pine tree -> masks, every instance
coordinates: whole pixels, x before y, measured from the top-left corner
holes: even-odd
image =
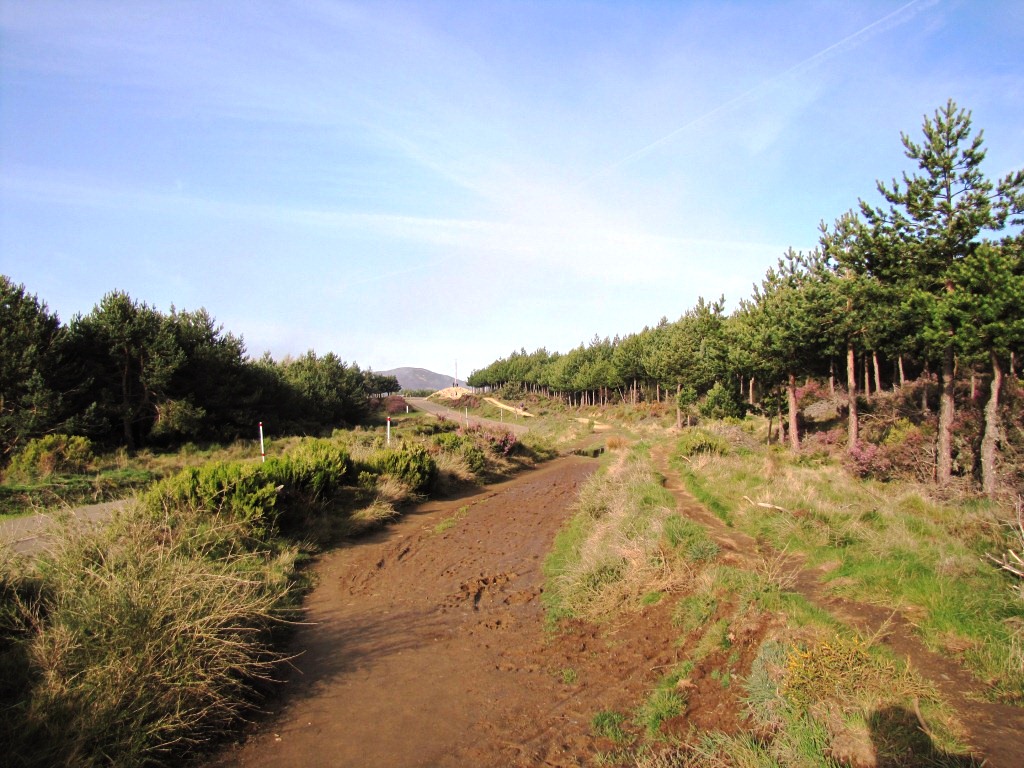
[[[920,309],[928,307],[938,298],[957,290],[952,268],[974,250],[982,233],[1000,230],[1008,223],[1020,223],[1016,217],[1024,211],[1024,169],[1008,174],[997,185],[985,177],[980,168],[985,156],[982,131],[972,137],[971,114],[950,100],[923,123],[924,143],[917,144],[905,134],[901,136],[906,156],[917,164],[920,173],[911,176],[904,172],[902,183],[895,180],[888,186],[879,181],[877,189],[890,206],[887,211],[861,202],[861,212],[873,230],[871,236],[877,246],[874,251],[878,269],[890,281],[900,285]],[[937,443],[936,480],[941,484],[948,482],[952,474],[952,429],[955,412],[954,385],[956,328],[946,325],[925,325],[923,336],[927,355],[940,365],[942,385]],[[943,313],[921,311],[921,318],[930,323],[948,316]]]

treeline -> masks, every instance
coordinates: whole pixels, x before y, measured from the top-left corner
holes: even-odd
[[[400,390],[397,378],[364,371],[330,353],[320,356],[311,351],[299,357],[275,361],[267,354],[256,361],[248,358],[243,339],[223,329],[206,310],[162,312],[119,291],[108,293],[92,311],[63,324],[45,303],[6,276],[0,274],[0,464],[29,439],[55,433],[86,436],[99,445],[135,449],[146,445],[169,446],[186,442],[219,441],[255,436],[260,420],[278,434],[317,434],[361,421],[369,410],[372,398]]]
[[[834,393],[838,377],[845,386],[846,441],[851,454],[863,450],[857,402],[886,386],[919,385],[922,410],[937,412],[933,451],[934,479],[944,485],[955,472],[976,472],[986,492],[994,493],[998,447],[1005,441],[1001,403],[1005,376],[1015,377],[1017,360],[1024,347],[1024,209],[1024,170],[1016,170],[993,182],[980,169],[985,156],[982,131],[972,136],[971,115],[951,101],[924,120],[921,144],[902,136],[905,153],[916,167],[900,179],[876,185],[885,204],[876,207],[862,201],[832,224],[821,223],[819,247],[808,253],[788,251],[731,314],[724,313],[725,300],[700,301],[680,318],[623,338],[596,339],[565,354],[522,350],[473,373],[468,383],[479,388],[512,384],[541,389],[577,404],[658,399],[671,392],[681,418],[699,404],[721,415],[752,407],[786,418],[787,439],[795,450],[801,445],[797,387],[809,379],[826,380]],[[976,467],[956,466],[954,437],[959,403],[983,401],[984,422]]]

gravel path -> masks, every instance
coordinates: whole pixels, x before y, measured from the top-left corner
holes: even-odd
[[[44,550],[53,539],[52,531],[72,522],[78,525],[100,524],[105,522],[118,510],[127,504],[129,500],[118,500],[97,504],[7,519],[0,522],[0,547],[8,547],[16,553],[24,555],[32,555]]]

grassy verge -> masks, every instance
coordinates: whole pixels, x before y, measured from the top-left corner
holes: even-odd
[[[746,441],[734,427],[721,427],[745,450],[688,457],[676,450],[677,465],[691,488],[699,488],[720,515],[742,530],[780,550],[802,554],[810,565],[824,566],[832,591],[847,597],[900,609],[910,618],[929,647],[957,657],[991,688],[993,696],[1009,702],[1024,703],[1024,604],[1013,591],[1009,576],[984,558],[987,552],[1003,552],[1009,546],[999,522],[999,511],[979,502],[950,503],[933,500],[922,487],[895,483],[885,484],[853,478],[840,465],[811,461],[778,448],[768,448]]]
[[[553,621],[566,617],[601,618],[627,605],[638,605],[648,593],[669,587],[658,578],[668,574],[661,547],[662,533],[674,503],[671,495],[662,487],[661,478],[650,468],[647,447],[641,444],[630,449],[609,454],[609,464],[581,488],[576,514],[556,538],[553,551],[545,563],[546,585],[544,597],[549,619]]]
[[[664,603],[677,633],[677,659],[629,713],[595,712],[591,729],[610,749],[597,755],[597,764],[668,768],[688,766],[835,766],[890,761],[884,764],[974,765],[964,754],[963,732],[938,692],[871,637],[862,637],[793,591],[791,575],[775,558],[764,558],[750,567],[737,566],[735,557],[725,558],[703,525],[677,515],[651,467],[648,452],[641,447],[617,456],[581,490],[577,513],[562,531],[546,564],[545,598],[552,623],[567,617],[600,620],[644,604]],[[726,462],[745,478],[757,475],[749,469],[754,447],[703,439],[684,438],[680,467],[717,492],[726,482],[722,474],[704,474],[709,466]],[[715,710],[721,730],[694,731],[691,718],[705,706]],[[751,522],[721,495],[722,508],[734,515],[737,527]],[[714,450],[692,450],[694,445],[717,446]]]

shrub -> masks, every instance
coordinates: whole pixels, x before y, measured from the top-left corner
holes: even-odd
[[[274,657],[269,650],[271,631],[285,615],[289,579],[277,579],[279,562],[255,553],[222,560],[162,539],[154,524],[138,517],[102,531],[77,536],[72,534],[55,551],[41,555],[33,578],[19,573],[20,584],[5,583],[2,596],[4,666],[22,660],[17,680],[5,677],[4,687],[13,686],[0,709],[0,740],[16,765],[131,766],[177,763],[181,755],[236,720],[247,707],[252,680],[269,676]]]
[[[282,457],[270,459],[262,467],[262,472],[277,485],[283,485],[286,493],[304,503],[313,503],[326,501],[336,493],[351,468],[351,462],[345,448],[336,442],[321,439],[302,442],[295,450]]]
[[[434,482],[436,475],[436,464],[426,450],[418,447],[404,447],[398,450],[388,449],[378,451],[369,457],[366,463],[374,471],[380,474],[389,474],[405,483],[415,491],[420,492],[428,490]]]
[[[435,435],[433,440],[435,445],[445,451],[453,452],[458,450],[465,442],[464,438],[460,435],[454,432],[445,432],[440,434]]]
[[[699,413],[706,418],[719,419],[730,417],[738,418],[742,416],[742,408],[733,392],[717,381],[698,406]]]
[[[683,431],[675,446],[678,454],[687,457],[699,454],[724,455],[728,452],[728,446],[725,440],[718,436],[699,429],[690,428]]]
[[[507,457],[512,454],[519,444],[518,438],[513,432],[509,431],[500,434],[488,433],[488,442],[493,453]]]
[[[86,437],[55,434],[31,440],[13,456],[9,469],[9,476],[30,480],[62,473],[74,474],[84,472],[94,459],[91,443]]]
[[[274,508],[278,493],[276,485],[262,469],[264,465],[236,462],[213,462],[197,467],[187,468],[153,486],[142,498],[143,507],[149,514],[167,519],[172,527],[181,519],[199,516],[218,518],[223,522],[240,526],[242,534],[262,539],[269,536],[275,525]]]

